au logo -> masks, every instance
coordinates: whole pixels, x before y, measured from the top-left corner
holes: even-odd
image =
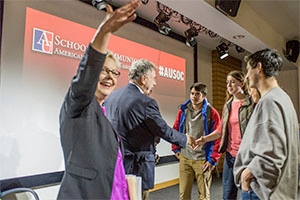
[[[43,30],[37,28],[33,28],[33,39],[32,50],[44,53],[51,54],[53,53],[53,48],[54,34],[51,32]]]

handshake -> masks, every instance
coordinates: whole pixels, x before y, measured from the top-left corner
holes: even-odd
[[[194,150],[206,143],[205,138],[205,136],[202,136],[198,139],[197,140],[195,139],[191,136],[187,134],[186,134],[188,142],[188,146],[189,144],[192,148]]]

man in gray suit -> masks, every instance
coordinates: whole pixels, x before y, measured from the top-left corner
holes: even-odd
[[[129,77],[130,81],[128,85],[114,92],[105,100],[104,104],[107,110],[107,117],[115,128],[116,128],[124,144],[124,165],[127,174],[134,174],[142,177],[143,199],[149,199],[148,189],[154,188],[154,180],[155,154],[154,141],[156,136],[161,138],[182,148],[185,148],[187,144],[194,144],[194,139],[191,137],[184,134],[180,133],[168,126],[166,122],[162,118],[156,101],[149,96],[153,88],[156,84],[156,67],[150,62],[146,60],[140,60],[133,62],[129,70]]]
[[[137,0],[132,0],[115,11],[107,4],[107,15],[105,19],[99,27],[80,64],[76,75],[72,80],[71,85],[63,103],[60,114],[60,131],[65,163],[65,172],[57,199],[125,199],[129,200],[124,167],[122,163],[122,156],[120,150],[119,137],[104,114],[102,108],[99,104],[103,98],[111,92],[108,88],[114,86],[114,82],[119,74],[116,68],[105,63],[113,60],[106,58],[108,41],[112,33],[119,29],[123,25],[134,20],[136,16],[134,13],[141,3]],[[104,84],[107,91],[97,91]]]

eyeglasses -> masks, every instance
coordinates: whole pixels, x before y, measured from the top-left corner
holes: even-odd
[[[103,75],[108,75],[111,71],[111,73],[114,78],[118,78],[120,76],[121,72],[115,69],[116,70],[111,70],[104,67],[103,66],[101,73],[105,74]]]

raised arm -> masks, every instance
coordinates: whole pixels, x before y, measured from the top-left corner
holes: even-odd
[[[135,19],[136,17],[135,11],[140,5],[140,0],[132,0],[120,8],[119,8],[114,11],[110,5],[106,5],[107,12],[106,16],[99,26],[91,42],[89,47],[85,53],[84,56],[79,65],[77,73],[72,80],[71,85],[63,105],[63,110],[70,116],[75,116],[80,115],[85,108],[92,100],[94,98],[97,82],[105,60],[105,55],[107,52],[107,46],[111,35],[125,24]]]
[[[106,53],[109,40],[110,37],[113,32],[117,31],[120,27],[129,22],[133,21],[136,17],[135,10],[141,5],[140,0],[131,0],[130,2],[119,8],[114,11],[113,11],[112,7],[108,4],[106,5],[107,13],[105,18],[101,24],[99,26],[95,35],[91,43],[91,46],[97,51],[101,53]]]

